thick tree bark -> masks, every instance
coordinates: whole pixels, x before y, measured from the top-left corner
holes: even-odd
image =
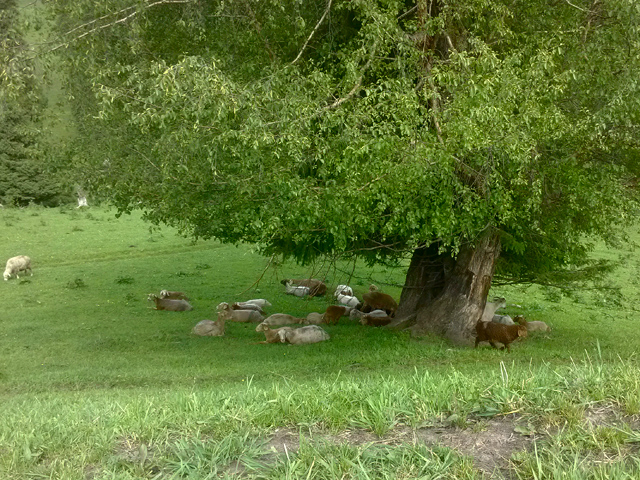
[[[462,248],[455,262],[442,255],[437,255],[437,249],[418,249],[414,253],[396,317],[401,322],[415,314],[415,324],[412,328],[412,334],[418,336],[431,332],[447,338],[456,344],[469,345],[473,342],[475,335],[475,325],[482,315],[493,276],[495,263],[500,253],[500,240],[497,232],[487,232],[475,243]]]

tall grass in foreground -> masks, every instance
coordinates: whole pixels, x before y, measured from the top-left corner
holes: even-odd
[[[372,281],[398,298],[404,270],[346,265],[302,267],[288,263],[264,271],[266,263],[246,246],[225,246],[212,242],[193,243],[168,229],[151,230],[135,215],[115,219],[110,210],[31,209],[0,211],[2,258],[20,254],[32,256],[35,276],[1,283],[3,301],[0,328],[0,478],[120,479],[152,478],[481,478],[473,459],[443,446],[420,443],[390,444],[385,440],[399,431],[434,427],[466,431],[482,429],[486,419],[503,418],[512,423],[515,435],[536,436],[535,448],[511,454],[508,471],[496,471],[514,478],[640,478],[638,462],[624,456],[637,453],[640,404],[637,324],[638,320],[640,259],[633,251],[599,251],[595,254],[625,261],[610,281],[622,294],[606,296],[600,291],[579,292],[570,298],[546,289],[509,287],[491,293],[508,297],[507,314],[524,313],[528,319],[547,321],[554,330],[514,344],[511,355],[485,347],[476,349],[456,348],[437,338],[411,339],[407,333],[364,327],[344,319],[328,329],[331,341],[302,347],[262,345],[253,325],[229,324],[224,338],[196,338],[188,332],[202,318],[213,318],[216,303],[263,297],[274,303],[270,311],[301,315],[325,309],[331,298],[301,299],[283,294],[281,277],[326,276],[330,285],[350,283],[360,295]],[[195,309],[181,313],[151,311],[145,295],[165,288],[187,291]],[[275,450],[271,439],[281,428],[300,437],[296,450]],[[597,426],[585,421],[591,409],[607,407],[615,414]],[[381,441],[352,442],[340,436],[346,431],[365,431]]]

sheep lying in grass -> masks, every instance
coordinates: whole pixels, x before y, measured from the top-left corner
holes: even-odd
[[[11,276],[14,275],[19,279],[19,272],[24,271],[28,271],[32,276],[31,261],[30,257],[23,255],[18,255],[20,256],[13,257],[7,260],[5,270],[3,276],[4,280],[8,281]]]
[[[307,315],[306,319],[302,322],[305,325],[319,325],[324,323],[324,314],[321,314],[316,312],[312,312]]]
[[[365,313],[354,308],[353,308],[349,314],[349,318],[352,320],[360,320],[365,314]],[[370,312],[365,315],[367,315],[371,318],[372,317],[388,317],[387,313],[383,310],[373,310]]]
[[[507,349],[510,353],[510,343],[520,338],[527,337],[527,323],[523,316],[521,324],[505,325],[499,323],[478,321],[476,325],[476,335],[475,348],[477,348],[478,344],[485,341],[489,342],[492,347],[498,349],[496,343],[500,343],[503,345],[502,350]]]
[[[193,309],[192,305],[188,301],[181,299],[171,299],[161,298],[153,294],[148,294],[148,300],[155,302],[155,310],[180,311],[189,311]]]
[[[340,295],[353,296],[354,294],[352,288],[347,285],[338,285],[334,294],[334,298]]]
[[[281,329],[278,333],[283,343],[288,343],[296,345],[316,343],[331,339],[328,333],[320,327],[316,325],[310,325],[294,329],[284,330]]]
[[[301,297],[309,295],[310,291],[309,287],[303,286],[297,286],[290,282],[285,284],[285,293],[291,295]]]
[[[505,325],[514,325],[515,322],[513,320],[509,315],[494,315],[491,321],[497,323],[499,323]]]
[[[295,317],[291,315],[282,313],[277,313],[271,315],[262,321],[262,324],[269,326],[277,326],[282,325],[299,324],[306,320],[303,318]]]
[[[265,314],[261,306],[256,304],[244,302],[236,302],[231,305],[232,310],[252,310],[256,311],[261,314]]]
[[[336,300],[341,304],[345,305],[352,308],[356,308],[361,305],[361,303],[358,298],[352,295],[346,295],[340,294],[336,296]]]
[[[280,282],[284,285],[290,284],[293,286],[301,286],[309,288],[308,295],[313,297],[316,296],[321,296],[325,295],[327,289],[326,285],[323,281],[315,279],[284,279]]]
[[[252,299],[244,302],[240,302],[240,303],[245,304],[252,304],[260,306],[261,308],[268,307],[272,306],[272,305],[268,300],[264,299]]]
[[[392,322],[393,319],[385,314],[385,316],[372,316],[369,314],[363,314],[359,321],[362,325],[378,327],[379,326],[385,326]]]
[[[194,335],[203,336],[224,336],[225,330],[225,319],[220,317],[217,321],[205,320],[201,321],[193,327],[192,332]]]
[[[184,292],[175,291],[161,290],[160,293],[159,298],[164,299],[180,299],[187,300],[188,302],[189,299]]]
[[[260,313],[254,310],[233,310],[229,304],[225,302],[221,302],[217,307],[218,319],[224,318],[224,320],[229,320],[237,322],[250,322],[257,323],[261,322],[264,318]]]
[[[293,330],[291,327],[283,327],[276,329],[272,329],[267,325],[261,322],[256,328],[256,332],[264,332],[266,340],[258,343],[284,343],[282,338],[286,337],[286,332]],[[280,334],[281,330],[283,333],[282,337]]]

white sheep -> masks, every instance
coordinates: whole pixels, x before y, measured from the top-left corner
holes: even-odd
[[[222,302],[217,306],[218,318],[219,319],[229,320],[237,322],[250,322],[257,323],[261,322],[264,318],[260,313],[254,310],[234,310],[227,302]]]
[[[335,297],[340,304],[355,308],[356,307],[360,304],[360,302],[357,297],[356,297],[352,295],[342,295],[340,294]]]
[[[311,325],[287,330],[281,329],[278,333],[282,343],[288,343],[297,345],[300,344],[309,344],[329,340],[330,338],[329,334],[319,326],[315,325]]]
[[[260,323],[256,328],[256,332],[264,332],[266,338],[264,342],[258,342],[261,343],[284,343],[283,338],[287,338],[285,332],[293,330],[291,327],[283,327],[276,329],[272,329],[267,325]],[[281,336],[280,332],[284,332]]]
[[[28,271],[32,276],[31,261],[30,257],[23,255],[18,255],[20,256],[13,257],[7,260],[5,270],[3,276],[4,280],[8,281],[11,276],[14,275],[19,278],[18,272],[23,271]]]
[[[305,286],[297,286],[295,285],[291,282],[287,282],[285,286],[285,290],[286,294],[288,294],[296,296],[301,297],[308,295],[310,291],[310,288]]]
[[[514,325],[515,323],[512,318],[508,315],[494,315],[491,321],[496,323],[500,323],[506,325]]]
[[[258,305],[253,303],[243,302],[236,302],[231,305],[232,309],[237,310],[254,310],[260,313],[260,314],[264,314],[262,307]]]
[[[352,288],[347,285],[338,285],[334,294],[334,297],[338,297],[336,296],[341,295],[353,296],[354,294]]]
[[[297,324],[302,323],[305,319],[292,316],[292,315],[281,313],[277,313],[271,315],[262,321],[263,324],[270,326],[288,325],[293,324]]]
[[[264,299],[253,299],[243,302],[239,302],[241,303],[245,303],[257,305],[261,307],[261,308],[268,307],[272,306],[272,305],[268,300]]]
[[[383,318],[388,316],[387,312],[383,310],[378,309],[370,312],[367,315],[372,318]],[[352,320],[359,320],[366,314],[354,308],[353,308],[348,316]]]
[[[492,302],[486,302],[485,308],[482,315],[480,321],[484,322],[488,322],[492,320],[495,314],[498,309],[506,307],[506,299],[501,297],[495,297]]]

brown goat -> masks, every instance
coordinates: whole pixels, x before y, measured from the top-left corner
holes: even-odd
[[[528,336],[526,322],[523,317],[520,324],[508,325],[492,322],[486,322],[478,321],[476,325],[476,331],[477,335],[474,348],[477,348],[479,343],[485,341],[489,342],[492,347],[497,349],[496,342],[503,344],[502,350],[507,349],[510,353],[510,348],[509,344],[521,337],[523,338]]]
[[[327,309],[323,315],[323,319],[324,323],[329,325],[333,325],[337,324],[339,319],[345,314],[346,308],[345,306],[330,305]]]
[[[309,296],[313,297],[318,296],[322,296],[326,294],[327,288],[326,284],[320,280],[314,279],[284,279],[280,281],[285,286],[289,281],[293,285],[300,286],[304,286],[309,288]]]
[[[384,310],[390,317],[394,317],[398,307],[397,303],[390,295],[377,291],[370,291],[363,295],[363,305],[360,310],[365,313],[367,313],[377,309]]]

